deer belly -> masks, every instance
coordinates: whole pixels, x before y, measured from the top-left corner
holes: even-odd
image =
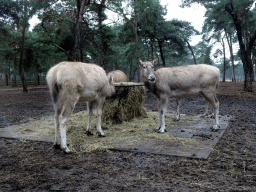
[[[80,102],[92,101],[97,100],[98,96],[98,93],[95,91],[85,90],[87,91],[84,91],[81,95],[79,99],[79,103]]]
[[[198,95],[200,93],[200,89],[198,88],[193,88],[195,89],[181,90],[177,89],[175,90],[171,90],[171,92],[170,96],[173,97],[190,97],[196,95]]]

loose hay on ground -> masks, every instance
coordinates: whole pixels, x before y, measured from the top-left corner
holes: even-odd
[[[105,151],[113,147],[115,143],[125,141],[127,145],[131,145],[135,142],[142,140],[150,139],[169,140],[178,140],[182,142],[191,142],[191,140],[183,138],[178,138],[168,133],[164,134],[160,134],[155,131],[154,127],[156,127],[158,120],[158,112],[147,112],[147,117],[141,117],[135,118],[130,121],[125,121],[119,124],[110,124],[102,123],[102,128],[107,137],[102,138],[97,136],[96,131],[96,113],[92,118],[92,130],[95,134],[92,136],[88,136],[85,134],[87,125],[88,117],[87,111],[81,111],[80,113],[72,114],[67,123],[67,141],[68,145],[72,151],[90,152]],[[19,134],[26,134],[31,133],[34,137],[35,133],[38,137],[46,137],[53,136],[55,132],[54,123],[54,118],[51,116],[47,117],[44,117],[39,120],[31,121],[31,123],[24,127],[20,127]],[[170,122],[168,120],[167,125],[169,126]]]

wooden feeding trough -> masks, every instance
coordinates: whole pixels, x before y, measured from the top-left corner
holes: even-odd
[[[116,90],[117,89],[118,89],[122,87],[133,87],[140,86],[144,86],[144,83],[129,82],[118,82],[120,83],[115,83]]]
[[[115,83],[116,90],[116,94],[106,100],[103,106],[102,113],[102,120],[104,123],[111,124],[121,123],[124,121],[129,121],[134,118],[137,117],[146,117],[147,115],[146,110],[143,105],[143,103],[145,99],[145,88],[143,83],[127,82],[122,82],[118,83]]]

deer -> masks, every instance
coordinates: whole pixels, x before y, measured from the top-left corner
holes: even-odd
[[[126,75],[123,71],[119,70],[115,70],[110,72],[107,74],[107,76],[109,79],[111,75],[112,76],[115,83],[123,82],[127,82],[128,79]]]
[[[142,62],[140,58],[138,63],[140,68],[140,73],[142,81],[147,89],[155,95],[158,101],[159,119],[158,125],[156,128],[160,134],[165,132],[165,114],[167,110],[168,102],[170,98],[176,98],[177,104],[177,114],[176,119],[178,120],[180,115],[179,112],[179,107],[180,103],[183,98],[189,97],[197,95],[202,95],[205,101],[209,102],[213,108],[215,113],[215,124],[211,127],[212,131],[217,131],[219,128],[219,102],[216,96],[217,89],[219,84],[220,71],[217,67],[210,65],[206,64],[188,65],[173,67],[168,67],[160,68],[154,71],[154,66],[158,59],[151,61],[146,61]],[[208,106],[206,103],[206,112],[208,112]]]
[[[47,73],[46,78],[53,104],[54,108],[55,130],[55,136],[54,147],[57,149],[62,149],[64,153],[71,153],[66,143],[66,124],[69,118],[72,113],[75,106],[78,101],[87,102],[88,116],[88,125],[86,131],[87,136],[93,135],[91,129],[91,118],[93,114],[93,104],[96,103],[97,115],[97,132],[99,137],[106,137],[101,128],[101,122],[102,106],[105,101],[106,97],[109,97],[115,94],[115,87],[112,75],[108,80],[105,70],[101,67],[95,64],[86,63],[78,62],[68,62],[64,61],[50,68]]]

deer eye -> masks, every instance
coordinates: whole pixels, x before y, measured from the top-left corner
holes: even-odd
[[[146,69],[145,65],[144,67],[143,65],[143,69]]]

